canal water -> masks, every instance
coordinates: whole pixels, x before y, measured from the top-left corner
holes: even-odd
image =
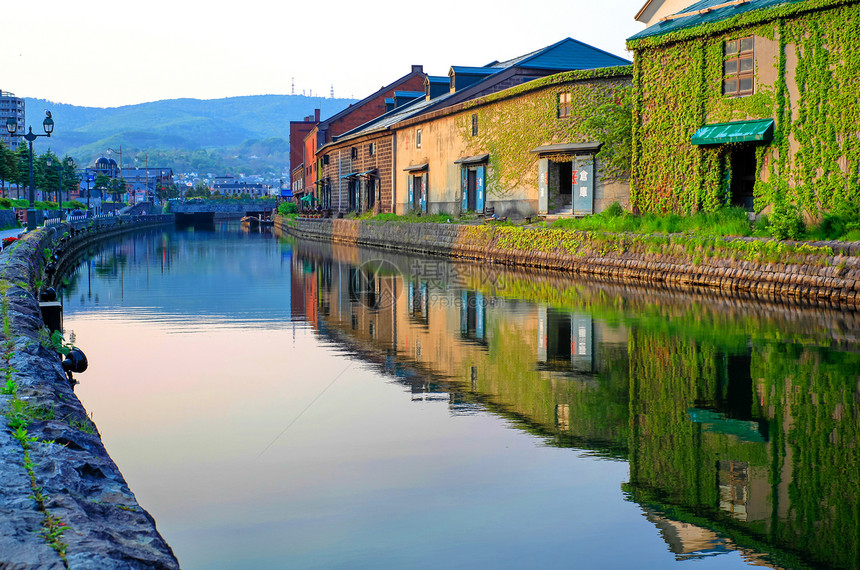
[[[618,568],[857,567],[860,556],[860,324],[855,313],[572,280],[566,277],[312,242],[225,225],[149,231],[105,243],[82,258],[62,289],[66,338],[85,351],[91,364],[75,390],[95,421],[109,452],[185,568]]]

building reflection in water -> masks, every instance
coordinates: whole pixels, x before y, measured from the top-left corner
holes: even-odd
[[[540,436],[550,445],[572,447],[590,454],[630,462],[630,480],[622,492],[639,505],[678,559],[705,557],[738,550],[747,562],[755,565],[857,567],[860,556],[860,489],[858,457],[860,450],[860,352],[854,332],[860,328],[854,312],[754,304],[687,293],[632,290],[613,285],[573,283],[564,278],[430,260],[425,263],[408,258],[331,244],[294,243],[291,290],[294,315],[303,314],[319,334],[378,366],[411,391],[413,401],[446,401],[452,413],[467,414],[479,409],[502,415],[517,427]]]

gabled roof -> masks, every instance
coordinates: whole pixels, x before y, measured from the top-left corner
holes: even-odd
[[[496,68],[459,66],[452,66],[449,76],[451,72],[459,74],[482,75],[488,75],[499,72],[500,68]]]
[[[515,72],[515,68],[521,68],[545,71],[562,71],[585,70],[631,64],[632,62],[571,38],[566,38],[554,44],[519,57],[503,62],[494,62],[483,67],[452,66],[451,70],[455,73],[481,75],[486,76],[456,92],[449,92],[429,100],[423,99],[416,99],[334,138],[334,142],[341,141],[386,130],[398,123],[425,113],[472,98],[492,84]]]
[[[779,6],[799,3],[807,0],[701,0],[695,3],[630,37],[627,41],[633,41],[649,37],[653,37],[706,24],[718,22],[730,19],[738,15]]]
[[[630,65],[630,61],[569,37],[556,43],[541,49],[508,61],[491,64],[493,68],[507,68],[515,65],[522,68],[554,70],[562,71],[580,69],[590,69],[623,65]]]
[[[423,68],[419,65],[412,65],[412,71],[389,84],[380,88],[379,90],[359,101],[350,105],[345,109],[338,113],[319,122],[317,128],[321,125],[325,126],[351,113],[360,107],[369,103],[378,98],[386,92],[395,88],[409,79],[417,75],[424,76]]]
[[[386,130],[389,127],[399,122],[422,113],[424,109],[431,105],[452,95],[450,92],[429,101],[420,98],[406,103],[398,108],[392,110],[334,138],[334,143],[347,139]]]

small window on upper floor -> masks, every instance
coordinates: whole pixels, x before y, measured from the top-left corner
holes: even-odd
[[[376,144],[374,143],[369,143],[367,149],[368,147],[368,152],[369,156],[373,156],[375,153],[376,148]]]
[[[358,158],[358,148],[356,147],[352,147],[351,150],[351,159],[355,160],[356,159]]]
[[[421,148],[422,144],[422,129],[417,129],[416,134],[416,148]]]
[[[478,114],[474,114],[471,116],[472,126],[472,136],[477,136],[479,132]]]
[[[571,115],[571,92],[566,92],[564,93],[560,93],[558,96],[557,114],[558,118],[569,118]]]
[[[752,36],[733,40],[725,41],[724,46],[723,77],[723,94],[727,96],[746,96],[754,93],[755,79],[754,48],[754,41]]]

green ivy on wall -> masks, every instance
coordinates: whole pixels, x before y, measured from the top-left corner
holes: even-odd
[[[538,155],[529,152],[538,146],[557,143],[604,142],[604,147],[598,155],[601,167],[600,177],[625,180],[628,176],[631,133],[630,117],[631,91],[630,66],[594,70],[565,72],[474,101],[464,106],[464,111],[457,119],[458,133],[469,144],[465,154],[489,153],[489,167],[487,177],[487,194],[498,197],[509,196],[522,186],[536,186]],[[571,93],[571,116],[558,118],[558,96],[562,93]],[[472,114],[478,114],[479,134],[472,135]]]
[[[855,49],[860,43],[860,4],[855,0],[804,0],[766,10],[755,10],[730,19],[628,42],[635,53],[634,86],[635,90],[631,202],[641,211],[690,213],[701,209],[712,210],[729,201],[727,173],[730,169],[728,146],[696,147],[689,140],[702,124],[773,117],[775,128],[773,141],[756,149],[758,175],[754,189],[756,212],[772,205],[775,214],[789,218],[803,212],[815,219],[825,212],[847,213],[859,209],[858,176],[860,169],[860,145],[858,139],[860,84],[860,53]],[[777,45],[775,63],[776,82],[772,85],[757,84],[755,95],[731,98],[722,96],[723,41],[751,35]],[[770,70],[756,69],[757,78]]]

